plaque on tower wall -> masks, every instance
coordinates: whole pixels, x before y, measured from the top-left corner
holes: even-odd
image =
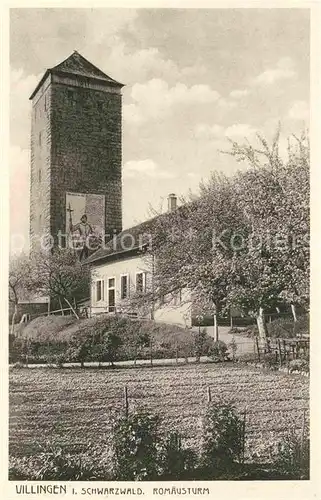
[[[66,232],[69,233],[79,232],[79,228],[85,227],[86,237],[89,232],[98,237],[102,237],[104,232],[105,220],[105,196],[91,193],[82,193],[66,192]]]

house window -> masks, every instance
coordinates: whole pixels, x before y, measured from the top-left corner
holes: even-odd
[[[108,312],[114,312],[115,310],[115,278],[109,278],[108,281]]]
[[[122,275],[121,278],[121,299],[125,299],[128,298],[129,294],[129,276],[127,275]]]
[[[96,283],[96,301],[98,302],[104,299],[104,283],[102,280],[98,280]]]
[[[136,291],[137,293],[141,293],[145,292],[145,273],[143,272],[140,272],[136,273]]]

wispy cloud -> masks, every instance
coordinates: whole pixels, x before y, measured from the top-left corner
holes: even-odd
[[[219,138],[223,136],[224,132],[224,127],[220,125],[216,124],[212,125],[204,124],[197,124],[195,128],[194,133],[196,138],[205,139]]]
[[[135,177],[139,175],[146,177],[161,179],[167,179],[174,178],[175,174],[161,168],[151,159],[146,159],[144,160],[132,160],[127,162],[124,166],[124,177],[131,178]]]
[[[141,123],[150,119],[158,119],[175,112],[175,106],[179,105],[184,106],[188,106],[196,104],[204,104],[213,103],[220,100],[220,94],[208,85],[201,84],[190,86],[180,83],[170,87],[167,82],[161,79],[153,79],[144,84],[135,84],[132,89],[131,93],[131,97],[134,102],[123,107],[124,119],[129,122],[136,123]]]
[[[304,121],[308,121],[310,113],[309,106],[307,102],[303,100],[299,100],[294,102],[291,107],[288,114],[289,118],[293,120]]]
[[[261,73],[251,81],[253,85],[260,85],[264,86],[267,85],[271,85],[278,81],[286,79],[290,79],[295,78],[297,74],[294,68],[294,61],[290,58],[286,57],[279,60],[274,68],[270,68]]]
[[[248,138],[252,137],[257,133],[257,129],[248,124],[240,123],[238,124],[234,124],[226,128],[224,133],[225,137],[228,137],[233,139],[236,138],[240,139],[241,138]]]
[[[247,89],[242,89],[244,90],[238,89],[237,89],[230,92],[230,97],[234,99],[240,99],[244,97],[245,97],[250,94],[250,91]]]
[[[216,124],[212,125],[206,124],[199,124],[195,127],[194,132],[196,138],[208,140],[218,140],[223,139],[227,137],[232,139],[249,138],[253,137],[257,133],[257,129],[248,124],[241,123],[237,123],[226,127]]]

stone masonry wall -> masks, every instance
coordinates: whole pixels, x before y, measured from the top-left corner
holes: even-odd
[[[66,222],[65,218],[66,210],[66,192],[92,193],[105,195],[105,229],[107,233],[119,232],[122,228],[122,186],[121,182],[122,164],[121,94],[117,93],[57,83],[52,83],[51,88],[51,216],[50,224],[51,234],[55,237],[59,230],[65,232]]]
[[[40,239],[50,233],[50,184],[51,174],[50,170],[51,148],[51,128],[50,124],[51,92],[50,81],[48,80],[44,84],[41,90],[34,98],[32,103],[31,126],[31,161],[30,184],[30,243],[31,249],[36,249],[40,243]]]

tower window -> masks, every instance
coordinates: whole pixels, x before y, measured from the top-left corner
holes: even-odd
[[[43,133],[39,132],[39,138],[38,139],[40,147],[41,146],[42,138],[42,134]]]
[[[70,102],[74,105],[76,102],[76,94],[74,90],[70,89],[68,89],[67,92],[67,96]]]
[[[47,95],[45,95],[44,106],[45,111],[47,111]]]

